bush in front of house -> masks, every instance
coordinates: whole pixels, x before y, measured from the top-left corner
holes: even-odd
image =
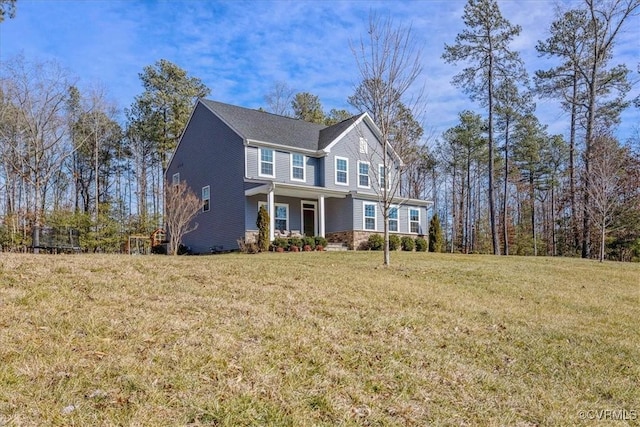
[[[414,241],[411,237],[407,236],[403,236],[401,240],[401,247],[403,251],[413,251],[415,245]]]
[[[321,236],[315,236],[314,240],[316,250],[322,250],[325,248],[326,248],[328,242],[327,239]]]
[[[289,248],[291,251],[294,246],[298,248],[297,250],[299,251],[303,246],[303,239],[299,237],[293,237],[289,238]]]
[[[390,250],[394,251],[399,249],[401,245],[401,238],[397,235],[393,234],[389,234],[389,250]]]
[[[418,236],[415,240],[415,245],[416,251],[421,252],[426,252],[428,248],[427,241],[423,238]]]
[[[369,250],[380,251],[378,250],[383,250],[384,246],[384,238],[382,235],[378,234],[371,234],[368,239],[367,241],[367,245],[366,245]]]
[[[275,239],[274,239],[271,245],[274,251],[280,251],[277,249],[281,248],[281,251],[286,250],[289,248],[289,243],[288,239],[280,237],[279,237]]]
[[[303,247],[310,246],[308,247],[315,248],[316,244],[315,243],[315,238],[310,236],[309,236],[302,238],[303,243]]]

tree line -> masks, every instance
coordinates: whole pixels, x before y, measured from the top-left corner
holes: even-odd
[[[420,52],[410,28],[399,25],[372,15],[367,37],[351,47],[362,79],[346,101],[354,110],[324,110],[318,96],[308,92],[297,92],[285,82],[276,82],[265,96],[263,110],[329,126],[367,110],[404,164],[396,193],[380,195],[387,202],[394,196],[432,199],[443,233],[442,249],[450,252],[597,257],[625,260],[640,259],[640,136],[619,142],[614,135],[624,108],[640,108],[640,101],[626,99],[632,84],[632,71],[624,64],[614,64],[613,47],[629,18],[637,15],[640,0],[587,1],[563,10],[558,8],[547,38],[537,43],[537,52],[555,61],[555,66],[528,76],[519,53],[511,47],[522,29],[503,18],[496,0],[468,0],[462,18],[466,26],[444,50],[442,58],[446,63],[466,65],[451,83],[465,92],[479,109],[460,111],[457,124],[440,135],[425,135],[425,117],[420,106]],[[81,245],[89,250],[120,251],[127,235],[148,233],[164,225],[164,171],[197,99],[211,94],[202,81],[165,59],[145,67],[139,75],[143,90],[124,111],[110,101],[105,87],[79,87],[75,78],[54,62],[33,60],[19,56],[0,63],[0,243],[4,249],[29,247],[34,227],[71,227],[81,230]],[[535,97],[554,99],[567,114],[568,137],[550,134],[536,116]]]

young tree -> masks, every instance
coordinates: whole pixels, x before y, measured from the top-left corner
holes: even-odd
[[[487,107],[488,119],[488,172],[489,213],[493,250],[494,254],[500,254],[496,220],[494,177],[494,149],[495,145],[494,126],[495,101],[497,84],[505,79],[522,80],[524,75],[524,67],[517,52],[512,51],[509,46],[513,39],[521,33],[521,27],[512,25],[502,16],[496,0],[469,0],[464,9],[463,20],[467,28],[457,35],[455,45],[445,45],[443,58],[446,62],[456,64],[461,61],[469,63],[468,67],[454,77],[453,84],[461,88],[470,95],[471,99],[480,101],[482,105]]]
[[[419,51],[416,47],[410,28],[395,26],[390,18],[382,19],[372,13],[369,19],[368,36],[366,40],[361,38],[360,43],[352,48],[362,81],[355,93],[358,99],[363,101],[355,104],[350,97],[350,103],[362,111],[368,111],[380,130],[383,147],[380,154],[383,162],[382,176],[378,177],[378,182],[384,183],[379,194],[384,225],[384,241],[383,262],[386,266],[390,265],[389,237],[389,218],[394,198],[399,188],[399,176],[392,182],[390,172],[395,163],[389,145],[393,136],[393,128],[398,117],[398,108],[422,70]]]
[[[182,181],[175,185],[165,182],[166,196],[165,194],[166,212],[165,222],[169,239],[169,247],[168,254],[177,255],[181,241],[185,234],[195,230],[199,224],[192,221],[203,206],[202,200],[196,196],[194,192],[188,187],[186,181]]]
[[[591,184],[588,190],[590,202],[589,208],[591,215],[599,228],[600,240],[599,261],[603,262],[605,255],[605,240],[607,228],[612,224],[621,206],[620,192],[625,170],[626,150],[619,146],[618,142],[610,136],[600,135],[594,141],[593,152],[594,156],[591,165]]]
[[[265,206],[263,204],[259,209],[256,224],[258,228],[258,240],[257,238],[258,251],[265,252],[269,250],[269,235],[270,219],[269,214]]]
[[[430,220],[428,238],[429,236],[429,252],[444,252],[444,239],[438,215],[436,213]]]

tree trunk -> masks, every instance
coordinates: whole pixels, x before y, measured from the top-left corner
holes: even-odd
[[[505,157],[504,174],[504,188],[503,211],[503,223],[504,245],[504,255],[509,255],[509,250],[508,221],[507,217],[508,213],[508,172],[509,162],[508,164],[509,157],[508,153],[509,133],[509,120],[508,116],[506,120],[505,135]]]
[[[489,159],[488,182],[490,223],[493,251],[493,255],[500,255],[500,250],[496,226],[495,209],[494,178],[494,146],[493,123],[493,55],[489,55],[488,94],[488,153]]]

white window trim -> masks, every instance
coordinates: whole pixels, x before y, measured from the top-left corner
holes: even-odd
[[[258,175],[262,177],[266,177],[275,178],[276,170],[276,152],[274,149],[270,148],[264,148],[260,147],[258,151]],[[262,155],[262,151],[264,150],[268,150],[272,152],[272,163],[271,161],[273,173],[271,175],[265,174],[262,173],[262,162],[263,164]],[[263,162],[266,163],[270,163],[268,162]]]
[[[415,208],[409,207],[407,212],[408,216],[408,232],[414,234],[420,234],[421,218],[420,208]],[[411,211],[414,210],[418,212],[418,219],[417,221],[412,221],[411,218]],[[412,223],[416,223],[417,222],[418,226],[418,230],[416,232],[412,231],[411,226]]]
[[[201,193],[203,206],[202,204],[202,212],[207,212],[211,210],[211,201],[210,186],[208,185],[202,187],[202,191]],[[205,199],[204,195],[205,189],[207,189],[208,197],[209,198]],[[208,201],[208,207],[209,208],[205,209],[205,200],[209,200]]]
[[[290,153],[290,180],[293,181],[302,182],[306,182],[306,156],[299,153]],[[294,178],[294,162],[293,164],[294,155],[298,155],[302,156],[302,167],[303,177],[302,179],[296,178]]]
[[[386,179],[387,190],[389,191],[391,189],[390,182],[391,181],[390,177],[390,173],[387,173],[387,177],[384,176],[384,173],[383,168],[385,168],[384,164],[378,164],[378,186],[381,190],[383,188],[382,181],[385,177],[390,179]]]
[[[389,216],[389,223],[390,225],[391,221],[396,221],[397,225],[396,230],[392,231],[389,225],[389,231],[396,232],[400,232],[399,222],[400,214],[400,207],[397,205],[391,205],[390,207],[389,214],[390,216],[391,210],[395,209],[396,211],[396,217],[397,218],[393,219]]]
[[[359,152],[362,154],[368,154],[368,142],[366,138],[362,137],[360,137],[359,140]]]
[[[172,185],[178,185],[180,182],[180,173],[178,172],[176,173],[174,173],[172,177]]]
[[[277,219],[275,216],[276,208],[280,206],[281,207],[286,207],[286,219],[285,217],[286,225],[286,231],[288,231],[290,226],[290,211],[289,204],[281,203],[274,203],[274,216],[273,221],[274,225]],[[268,203],[265,201],[259,201],[258,204],[258,212],[260,208],[262,206],[264,206],[268,211]]]
[[[369,202],[363,202],[363,210],[362,208],[363,215],[363,219],[362,226],[363,230],[370,231],[377,231],[377,203]],[[374,208],[374,217],[373,215],[374,223],[374,227],[375,228],[371,229],[366,228],[366,219],[372,217],[367,217],[366,214],[366,206],[373,206]]]
[[[365,188],[369,189],[371,188],[370,169],[370,163],[366,161],[358,161],[357,166],[358,175],[357,186],[360,188]],[[361,164],[365,164],[368,166],[367,171],[368,171],[367,175],[367,179],[368,185],[364,186],[360,184],[360,177],[365,175],[360,173],[360,166]]]
[[[347,186],[349,185],[349,160],[348,158],[336,156],[334,162],[334,181],[336,185]],[[339,182],[337,178],[338,176],[338,171],[339,173],[337,166],[338,160],[345,160],[346,162],[346,181],[345,183],[341,182]]]

